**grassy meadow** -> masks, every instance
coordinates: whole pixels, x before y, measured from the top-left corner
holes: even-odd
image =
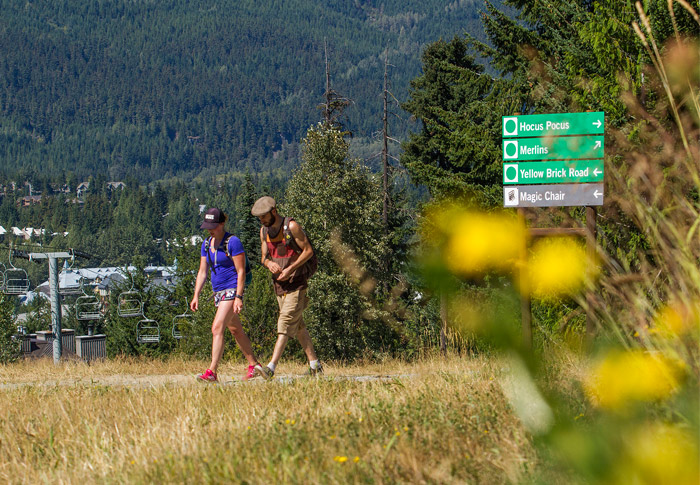
[[[0,481],[11,483],[473,483],[509,483],[534,481],[540,464],[530,436],[510,410],[499,383],[504,363],[496,358],[433,358],[410,364],[398,361],[354,366],[328,365],[324,379],[292,378],[304,372],[303,366],[284,362],[277,380],[241,382],[243,364],[227,364],[220,369],[221,385],[197,383],[193,374],[207,364],[200,362],[109,361],[93,364],[67,363],[56,366],[49,360],[23,362],[1,368],[0,416],[2,433],[0,444]],[[349,376],[375,376],[375,380],[355,380]]]

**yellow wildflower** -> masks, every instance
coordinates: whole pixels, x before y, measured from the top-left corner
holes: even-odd
[[[676,303],[662,307],[655,318],[655,325],[651,332],[666,338],[672,338],[683,335],[688,332],[694,327],[698,326],[699,317],[697,309],[682,303]]]
[[[700,483],[700,466],[698,462],[698,444],[691,434],[679,427],[662,424],[651,424],[653,425],[638,428],[626,438],[625,454],[615,473],[618,482],[657,485],[671,484],[675,485],[694,484]]]
[[[333,460],[339,463],[344,463],[349,459],[345,456],[335,456]]]
[[[355,456],[353,460],[355,462],[353,463],[358,463],[360,461],[360,457],[359,456]]]
[[[524,246],[526,237],[526,231],[523,225],[515,218],[505,213],[492,213],[465,212],[450,217],[452,226],[443,255],[446,265],[453,273],[463,276],[471,276],[478,275],[488,270],[509,270],[515,265]]]
[[[574,294],[583,287],[587,271],[593,272],[587,260],[587,256],[585,248],[572,238],[556,238],[542,239],[535,242],[528,262],[529,284],[534,295],[543,298]]]
[[[659,355],[654,355],[647,352],[638,351],[610,352],[602,361],[598,363],[584,383],[585,390],[589,398],[600,407],[616,410],[624,409],[629,403],[636,401],[657,401],[668,397],[678,388],[683,369],[681,364]]]

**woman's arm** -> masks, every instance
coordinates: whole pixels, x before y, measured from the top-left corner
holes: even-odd
[[[243,252],[231,257],[237,272],[237,294],[234,302],[233,309],[234,313],[240,313],[243,305],[243,296],[245,288],[246,271],[245,264],[245,253]]]
[[[198,311],[198,302],[200,293],[207,279],[208,275],[208,262],[206,257],[201,257],[200,261],[200,265],[197,276],[195,286],[194,294],[193,298],[190,303],[190,307],[192,311]]]

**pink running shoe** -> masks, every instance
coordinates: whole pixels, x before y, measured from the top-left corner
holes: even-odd
[[[197,376],[197,380],[204,382],[217,382],[217,377],[216,373],[215,373],[209,369],[207,369],[204,373]]]
[[[249,365],[247,369],[247,373],[246,374],[242,379],[246,381],[253,378],[257,376],[257,371],[256,373],[255,365]]]

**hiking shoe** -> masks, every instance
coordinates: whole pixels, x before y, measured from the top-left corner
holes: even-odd
[[[215,373],[209,369],[207,369],[204,373],[197,376],[197,380],[204,382],[217,382],[217,377],[216,373]]]
[[[270,369],[270,368],[266,366],[262,366],[261,364],[258,364],[254,366],[255,370],[255,375],[263,377],[263,379],[268,380],[273,378],[274,376],[274,371]]]
[[[324,374],[324,371],[322,366],[319,362],[319,366],[316,369],[309,367],[304,376],[309,377],[316,377],[320,376]]]

